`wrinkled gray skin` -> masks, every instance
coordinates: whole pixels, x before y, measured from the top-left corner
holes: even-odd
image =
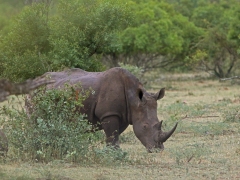
[[[162,149],[164,148],[163,144],[174,132],[177,126],[177,123],[172,130],[168,132],[162,132],[161,127],[163,121],[159,122],[157,115],[157,100],[163,98],[165,92],[164,88],[155,94],[149,93],[145,90],[143,86],[136,77],[126,70],[121,68],[113,68],[103,72],[87,72],[80,69],[73,69],[61,72],[49,72],[44,74],[43,77],[47,77],[55,81],[55,83],[47,85],[47,89],[63,88],[66,83],[75,84],[80,84],[85,89],[91,88],[93,90],[90,96],[84,102],[84,106],[79,112],[87,114],[88,120],[94,125],[98,126],[99,129],[103,129],[106,135],[106,143],[117,147],[118,145],[119,136],[129,125],[133,125],[133,129],[136,136],[147,149],[150,153],[156,148]]]
[[[6,137],[2,129],[0,129],[0,155],[6,155],[6,154],[8,150],[8,142]]]

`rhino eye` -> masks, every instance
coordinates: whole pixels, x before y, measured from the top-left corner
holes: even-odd
[[[140,89],[138,95],[140,100],[142,100],[143,97],[143,93]]]
[[[143,127],[145,130],[148,128],[148,124],[144,124]]]

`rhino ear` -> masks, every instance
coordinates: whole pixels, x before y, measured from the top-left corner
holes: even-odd
[[[162,88],[160,91],[153,95],[153,97],[157,100],[162,99],[164,97],[165,93],[165,88]]]

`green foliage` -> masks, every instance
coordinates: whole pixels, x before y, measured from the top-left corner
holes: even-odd
[[[205,30],[205,34],[204,35],[196,46],[196,53],[193,52],[191,57],[195,62],[196,60],[195,58],[200,51],[206,53],[203,57],[199,59],[195,66],[201,65],[203,70],[210,71],[214,72],[216,76],[222,78],[231,76],[238,67],[239,63],[239,55],[237,52],[236,40],[236,36],[233,38],[228,38],[237,31],[232,29],[234,27],[236,16],[237,9],[239,9],[240,5],[239,1],[233,1],[231,2],[224,0],[217,2],[207,2],[200,4],[195,8],[191,16],[191,18],[195,25]]]
[[[2,63],[2,72],[3,72],[2,76],[16,81],[23,81],[26,79],[33,78],[33,77],[41,75],[46,72],[48,68],[48,64],[45,61],[47,57],[44,54],[38,55],[36,51],[32,51],[28,50],[21,55],[17,54],[10,58],[6,56],[2,58],[3,62]]]
[[[129,5],[134,15],[134,19],[131,25],[122,31],[119,35],[122,47],[118,53],[120,54],[118,57],[120,61],[126,64],[130,64],[142,67],[145,71],[154,68],[161,67],[165,67],[172,63],[176,64],[185,65],[185,60],[187,60],[191,53],[195,51],[192,46],[199,42],[200,38],[204,33],[202,29],[197,27],[193,22],[190,22],[188,18],[175,11],[172,4],[161,1],[151,0],[153,1],[131,1]],[[112,56],[117,56],[114,52]]]
[[[54,69],[56,69],[60,66],[64,65],[68,67],[79,67],[91,71],[102,70],[101,64],[95,60],[100,56],[95,56],[110,50],[114,42],[112,40],[116,38],[116,33],[124,26],[128,23],[127,19],[128,16],[125,5],[122,4],[121,1],[99,0],[90,1],[78,0],[72,0],[70,1],[60,1],[59,6],[59,11],[58,13],[59,17],[54,18],[51,24],[51,34],[49,38],[51,45],[53,48],[50,53],[54,64]]]
[[[22,2],[18,0],[14,0],[8,1],[4,0],[0,0],[0,32],[3,34],[7,34],[8,30],[9,30],[9,26],[11,26],[11,21],[8,20],[14,17],[14,16],[18,14],[23,7],[23,2]]]
[[[238,0],[222,0],[218,1],[204,0],[164,0],[172,5],[176,11],[185,18],[177,18],[180,19],[185,19],[185,23],[175,23],[182,31],[182,37],[184,40],[183,49],[180,53],[174,54],[175,58],[173,59],[180,59],[180,61],[175,61],[175,68],[183,65],[193,69],[198,69],[211,72],[220,78],[227,77],[239,72],[237,71],[240,63],[239,60],[239,50],[238,46],[239,34],[239,29],[238,24],[239,18],[237,15],[239,10],[240,4]],[[205,54],[200,59],[199,52],[203,52]]]
[[[237,54],[239,57],[240,53],[240,26],[238,22],[240,21],[240,15],[239,15],[240,13],[239,8],[236,8],[233,13],[234,13],[233,19],[230,23],[230,29],[228,33],[228,38],[232,41],[233,41],[234,44],[237,51]]]
[[[33,97],[32,102],[32,114],[28,116],[23,109],[18,109],[4,106],[1,112],[5,114],[8,120],[4,121],[4,125],[5,125],[11,149],[14,154],[18,159],[27,160],[34,160],[48,162],[55,159],[59,159],[76,162],[85,162],[88,157],[86,156],[98,140],[101,135],[100,132],[92,133],[92,126],[87,121],[84,116],[80,114],[78,110],[82,105],[82,101],[88,96],[90,91],[81,91],[82,93],[76,101],[75,96],[75,91],[71,88],[67,87],[63,90],[49,90],[45,92],[44,90],[38,91],[36,96]]]
[[[131,2],[130,6],[132,11],[135,15],[135,19],[131,26],[127,28],[120,34],[120,38],[122,43],[122,52],[128,56],[128,63],[144,67],[146,69],[154,66],[153,60],[160,55],[165,56],[172,54],[179,53],[182,49],[183,38],[179,36],[178,32],[174,26],[172,16],[176,16],[175,15],[171,6],[165,3],[160,3],[156,1],[147,2]]]
[[[1,37],[0,48],[0,54],[1,76],[17,81],[20,81],[40,75],[47,71],[56,71],[68,67],[68,68],[75,67],[90,71],[102,71],[104,68],[100,61],[102,53],[108,51],[113,47],[117,47],[115,40],[120,29],[124,27],[128,22],[128,15],[126,6],[122,1],[102,0],[84,1],[86,0],[72,0],[68,1],[59,1],[57,5],[57,12],[54,16],[50,14],[51,6],[47,3],[34,3],[30,6],[26,6],[18,16],[10,29],[8,34]]]
[[[100,142],[104,138],[101,131],[95,131],[94,127],[88,123],[85,116],[79,113],[79,110],[82,106],[82,102],[89,96],[90,90],[85,91],[82,89],[80,94],[76,100],[75,90],[67,85],[63,90],[41,90],[34,93],[37,95],[32,98],[31,103],[27,105],[28,110],[31,114],[25,112],[24,108],[9,105],[9,107],[5,106],[1,109],[1,113],[5,118],[0,121],[4,126],[9,141],[11,152],[8,156],[19,160],[26,161],[48,162],[56,160],[61,160],[69,162],[75,162],[83,164],[88,164],[95,163],[108,166],[114,164],[116,165],[129,162],[126,151],[109,146],[102,148],[99,147]]]
[[[0,49],[0,63],[2,67],[2,76],[16,81],[17,80],[19,81],[34,77],[42,74],[48,70],[48,67],[46,67],[47,61],[45,52],[47,52],[49,47],[48,37],[49,33],[49,29],[47,23],[47,10],[45,4],[37,4],[33,6],[28,6],[21,12],[16,20],[12,26],[11,31],[5,36],[1,37]]]
[[[137,78],[141,79],[143,75],[144,70],[143,69],[143,68],[128,64],[119,63],[119,65],[123,68],[127,70],[137,77]]]
[[[23,1],[19,2],[14,1],[8,2],[2,2],[0,9],[0,44],[0,76],[19,81],[42,74],[47,71],[56,71],[71,67],[75,67],[90,71],[99,71],[104,70],[102,59],[110,66],[117,66],[121,63],[132,65],[143,68],[145,72],[153,68],[163,67],[168,70],[181,69],[179,70],[199,69],[212,72],[218,77],[227,77],[238,73],[240,51],[239,20],[239,10],[240,4],[238,0],[221,0],[217,1],[207,0],[165,0],[161,1],[155,0],[148,1],[144,0],[134,0],[130,1],[122,0],[94,0],[90,1],[84,0],[71,0],[67,1],[61,0],[54,4],[50,4],[43,0],[44,3],[34,3],[25,7],[13,21],[7,21],[12,17],[23,7]]]

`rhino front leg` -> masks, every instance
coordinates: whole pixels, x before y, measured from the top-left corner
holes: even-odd
[[[102,127],[106,135],[106,142],[107,146],[114,146],[115,148],[119,148],[119,118],[116,116],[110,116],[105,118],[101,121]]]

